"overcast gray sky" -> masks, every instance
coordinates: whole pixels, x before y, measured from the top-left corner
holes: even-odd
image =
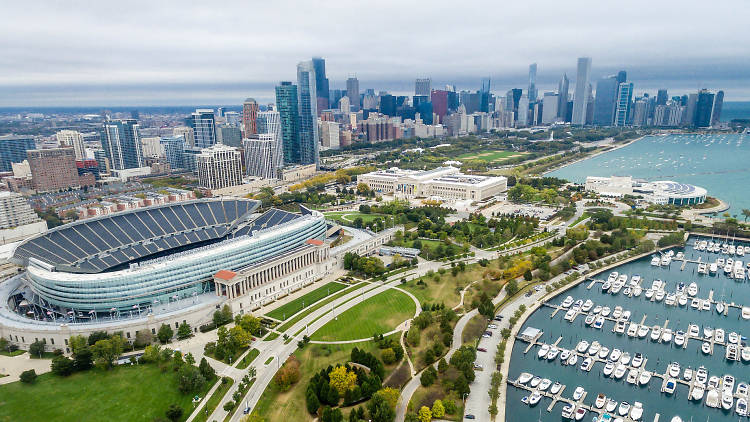
[[[747,29],[750,8],[746,0],[684,1],[640,0],[617,3],[609,1],[389,1],[223,1],[219,2],[153,1],[104,2],[98,1],[10,1],[3,2],[0,34],[0,106],[231,104],[250,96],[270,102],[276,82],[295,78],[295,63],[317,55],[325,58],[331,87],[342,87],[347,75],[356,74],[362,88],[386,89],[405,93],[413,89],[413,78],[429,75],[437,83],[455,82],[459,89],[478,89],[480,76],[492,76],[494,91],[502,92],[514,86],[525,88],[528,63],[538,62],[539,90],[552,89],[564,70],[574,81],[576,57],[593,57],[592,79],[625,68],[636,85],[636,92],[666,87],[675,94],[700,88],[725,89],[727,100],[750,100],[750,33]]]

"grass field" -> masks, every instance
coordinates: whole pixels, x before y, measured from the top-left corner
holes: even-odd
[[[119,421],[151,421],[157,418],[164,418],[166,411],[170,404],[177,404],[183,408],[184,412],[182,420],[185,420],[193,409],[192,394],[185,395],[179,392],[174,372],[170,371],[162,373],[157,365],[145,365],[131,366],[127,365],[107,371],[93,370],[77,373],[67,377],[59,377],[50,373],[39,376],[34,384],[29,385],[18,382],[0,386],[0,421],[92,421],[96,420]],[[203,397],[211,386],[208,382],[203,390],[197,394]]]
[[[356,347],[369,352],[380,358],[380,351],[373,341],[352,344],[328,345],[310,344],[294,353],[300,363],[301,380],[287,392],[281,392],[274,382],[270,383],[254,408],[253,413],[262,416],[267,421],[312,421],[313,417],[306,411],[305,393],[310,377],[315,373],[328,366],[343,363],[349,360],[352,348]],[[395,366],[386,366],[386,377],[393,370]],[[342,409],[344,414],[348,415],[349,409]]]
[[[330,212],[324,213],[327,218],[340,222],[351,224],[357,217],[361,217],[365,224],[370,222],[377,218],[384,220],[390,216],[383,214],[371,213],[373,214],[364,214],[357,211],[346,211],[342,212]]]
[[[415,304],[409,296],[397,290],[389,289],[356,305],[340,314],[337,319],[329,322],[311,336],[312,340],[325,341],[351,340],[370,337],[375,333],[385,333],[392,330],[399,324],[414,315],[415,309]]]
[[[284,321],[286,317],[289,318],[306,307],[311,305],[329,295],[344,289],[348,286],[337,282],[330,282],[306,294],[271,311],[266,314],[268,316],[275,319]]]
[[[365,283],[359,283],[335,294],[328,297],[320,301],[313,306],[308,307],[302,312],[296,315],[277,328],[277,330],[281,332],[285,332],[288,328],[295,324],[300,320],[310,313],[316,310],[330,302],[339,298],[361,287]]]
[[[457,159],[462,160],[481,160],[486,161],[492,163],[500,162],[505,160],[509,158],[513,158],[521,156],[526,155],[526,153],[514,151],[504,151],[488,150],[486,151],[470,152],[458,156]]]
[[[250,352],[235,366],[239,369],[244,369],[248,367],[251,362],[260,354],[260,350],[254,348],[250,350]]]

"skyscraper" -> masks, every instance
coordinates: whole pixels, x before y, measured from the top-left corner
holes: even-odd
[[[29,136],[2,136],[0,139],[0,171],[7,172],[12,171],[12,163],[19,163],[27,159],[26,151],[37,148],[33,138]]]
[[[620,83],[623,83],[627,81],[627,72],[623,70],[622,70],[618,72],[617,77],[618,87]]]
[[[617,77],[615,75],[603,78],[598,81],[596,87],[596,94],[594,104],[593,124],[600,126],[609,126],[613,124],[616,105],[616,98],[619,85],[617,81]]]
[[[668,98],[668,93],[667,89],[659,89],[657,93],[656,104],[657,105],[666,105]]]
[[[569,99],[569,81],[566,74],[564,74],[561,79],[558,85],[558,96],[557,117],[559,117],[564,121],[566,121],[567,111],[567,107]]]
[[[274,165],[274,148],[275,141],[273,134],[262,134],[253,135],[253,139],[247,139],[243,140],[243,145],[245,153],[246,173],[249,176],[260,177],[264,179],[272,179],[277,178],[277,169]]]
[[[431,78],[417,78],[415,82],[415,96],[430,96],[431,90]]]
[[[310,60],[305,62],[300,62],[297,66],[298,92],[298,103],[300,116],[299,121],[300,154],[301,164],[314,164],[319,165],[319,150],[317,117],[316,84],[316,79],[313,64]]]
[[[213,190],[242,184],[241,154],[238,149],[219,144],[203,149],[196,157],[196,162],[200,186]]]
[[[489,106],[491,102],[491,95],[490,91],[491,87],[491,80],[488,76],[487,78],[482,78],[481,83],[481,90],[478,92],[479,96],[479,107],[478,111],[485,112],[489,112]]]
[[[624,126],[628,124],[628,120],[631,104],[633,92],[633,83],[624,82],[619,85],[618,89],[614,123],[615,126]]]
[[[101,137],[101,143],[112,169],[120,170],[143,167],[143,162],[142,145],[140,139],[138,122],[134,119],[126,119],[122,120],[109,120],[104,123],[103,131]]]
[[[301,163],[299,144],[299,112],[297,86],[287,81],[283,81],[280,85],[276,87],[276,101],[277,109],[280,115],[280,119],[283,147],[283,163],[288,164]]]
[[[543,98],[542,105],[543,103],[542,116],[542,124],[551,124],[557,121],[558,115],[558,111],[557,109],[559,102],[558,94],[551,92],[545,92]]]
[[[703,90],[699,91],[696,105],[694,125],[697,127],[707,127],[711,125],[712,116],[714,101],[714,94],[704,88]]]
[[[520,97],[518,105],[518,111],[516,121],[516,127],[523,127],[528,125],[529,123],[528,117],[529,113],[529,99],[525,94]]]
[[[189,123],[193,131],[195,143],[195,147],[200,148],[206,148],[216,144],[216,129],[213,109],[197,109],[189,118]]]
[[[75,160],[75,153],[73,148],[69,147],[57,148],[34,150],[27,151],[28,160],[32,175],[32,183],[34,188],[37,192],[54,191],[80,186],[79,178]]]
[[[56,137],[61,146],[70,146],[74,148],[75,155],[75,159],[79,161],[86,158],[85,146],[82,134],[80,132],[73,130],[62,130],[56,133]]]
[[[346,80],[347,96],[349,99],[351,107],[353,111],[358,111],[360,107],[359,88],[359,80],[355,77],[351,77]]]
[[[282,130],[281,117],[279,112],[274,110],[271,110],[258,113],[257,124],[259,134],[270,135],[273,142],[271,146],[271,165],[273,166],[275,177],[278,177],[279,171],[284,165],[284,146],[282,134]]]
[[[171,169],[180,169],[184,168],[183,156],[186,143],[183,136],[173,136],[171,137],[161,137],[160,142],[165,154],[165,158]]]
[[[720,90],[716,94],[714,102],[711,120],[711,125],[714,126],[719,123],[723,105],[724,91]]]
[[[576,85],[574,94],[574,98],[572,118],[572,124],[577,125],[584,125],[586,122],[586,115],[588,99],[587,90],[589,82],[591,67],[591,58],[585,57],[578,58]]]
[[[243,130],[243,134],[244,138],[247,138],[251,135],[257,133],[256,123],[256,119],[259,108],[257,102],[252,98],[247,98],[243,103],[242,122]]]
[[[529,66],[529,80],[528,93],[529,101],[532,103],[536,102],[538,94],[537,92],[536,83],[537,65],[538,64],[534,63]]]
[[[329,81],[326,75],[325,60],[322,58],[317,58],[315,57],[311,59],[315,74],[316,84],[317,110],[325,110],[329,108]]]

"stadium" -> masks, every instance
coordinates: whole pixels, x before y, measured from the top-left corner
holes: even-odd
[[[160,205],[89,219],[60,226],[23,242],[16,247],[11,260],[27,268],[16,288],[7,294],[7,309],[20,316],[41,321],[105,319],[124,312],[149,312],[151,308],[208,293],[215,289],[211,279],[219,270],[235,270],[263,262],[301,247],[311,239],[324,240],[327,225],[322,214],[302,207],[300,214],[274,209],[257,214],[260,202],[254,200],[214,198]]]

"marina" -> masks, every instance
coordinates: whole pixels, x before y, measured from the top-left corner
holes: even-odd
[[[631,418],[596,406],[595,399],[603,397],[630,403],[641,402],[642,421],[667,420],[679,415],[684,420],[736,420],[747,415],[750,350],[745,336],[750,333],[750,282],[731,271],[715,270],[698,273],[700,264],[716,263],[719,258],[741,260],[746,244],[728,239],[717,240],[719,251],[709,251],[710,238],[691,237],[686,247],[636,260],[588,278],[576,286],[542,304],[522,326],[541,330],[532,337],[519,337],[514,344],[507,390],[507,412],[523,416],[521,420],[559,421],[572,410],[583,409],[585,416],[579,420]],[[563,385],[556,394],[544,390],[534,397],[547,412],[541,412],[521,400],[535,392],[535,388],[518,380],[522,372]],[[586,398],[574,400],[570,394],[579,386],[587,392]],[[722,243],[727,243],[727,253],[722,253]],[[730,244],[735,247],[732,255],[728,254]],[[656,257],[659,265],[651,265]],[[705,240],[705,250],[699,240]],[[670,256],[663,266],[664,256]]]

